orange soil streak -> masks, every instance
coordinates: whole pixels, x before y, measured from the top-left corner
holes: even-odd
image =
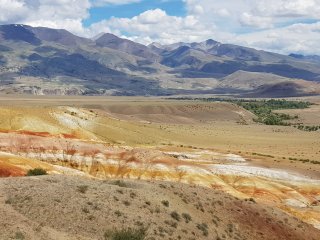
[[[0,164],[0,178],[7,177],[14,177],[25,176],[26,174],[26,172],[22,169],[18,167],[9,164],[1,163]]]
[[[76,139],[77,137],[75,135],[71,134],[64,133],[57,135],[52,134],[48,132],[36,132],[25,130],[16,130],[18,131],[12,130],[0,130],[0,133],[15,133],[23,135],[35,136],[44,137],[62,137],[68,139]]]
[[[64,137],[62,138],[75,139],[76,139],[76,136],[75,135],[63,133],[64,134],[60,134]]]

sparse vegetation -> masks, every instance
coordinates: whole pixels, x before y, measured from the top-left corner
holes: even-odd
[[[295,125],[294,127],[302,131],[313,132],[320,130],[320,125],[316,126],[311,126],[299,125]]]
[[[268,125],[275,125],[288,126],[292,124],[285,121],[299,118],[297,115],[293,116],[286,114],[273,112],[274,110],[295,109],[304,109],[309,107],[312,104],[308,102],[295,101],[279,100],[272,99],[270,100],[258,101],[250,100],[252,101],[242,100],[236,100],[230,101],[240,106],[253,113],[257,116],[254,121]]]
[[[169,207],[169,201],[165,200],[164,199],[161,203],[166,207]]]
[[[133,229],[129,228],[127,229],[117,230],[109,231],[105,232],[104,237],[105,240],[144,240],[146,237],[147,233],[147,229],[143,228],[137,229]]]
[[[272,158],[276,158],[274,156],[266,154],[254,153],[251,154],[253,155],[265,157]]]
[[[204,236],[208,236],[208,225],[205,223],[200,223],[202,224],[197,224],[197,228],[201,231],[202,231],[202,232]]]
[[[257,116],[253,121],[261,123],[268,125],[288,126],[292,125],[285,121],[289,120],[298,119],[298,116],[292,116],[287,114],[279,113],[275,113],[274,110],[298,109],[304,109],[309,107],[313,104],[309,102],[298,101],[278,100],[274,99],[268,100],[255,100],[233,99],[211,98],[174,98],[177,100],[199,100],[209,102],[228,102],[236,104],[253,113]]]
[[[84,207],[83,209],[82,207],[82,212],[86,213],[87,214],[90,212],[88,208]]]
[[[116,212],[115,210],[115,215],[119,217],[122,216],[122,211],[121,213],[118,209]]]
[[[174,211],[172,212],[171,212],[170,216],[177,221],[180,221],[181,219],[180,215],[178,215],[180,214],[175,211]]]
[[[173,228],[177,228],[178,225],[176,221],[168,220],[166,220],[165,223],[166,224]]]
[[[88,188],[88,186],[86,185],[81,185],[77,187],[77,191],[83,194],[85,194],[87,192]]]
[[[117,181],[113,181],[112,184],[115,185],[120,186],[118,187],[128,188],[128,186],[124,181],[120,180],[115,180]]]
[[[36,176],[47,175],[47,171],[45,169],[39,168],[34,168],[36,169],[32,169],[28,171],[26,175],[29,176]]]
[[[200,105],[199,112],[203,108],[214,108],[233,111],[229,117],[230,127],[223,119],[198,126],[198,118],[185,126],[164,124],[161,141],[169,140],[166,146],[158,146],[158,139],[152,139],[151,135],[159,132],[153,131],[140,140],[140,128],[131,123],[127,125],[120,121],[119,126],[125,129],[133,128],[130,134],[137,136],[140,145],[132,145],[132,136],[119,136],[127,141],[117,143],[113,135],[98,143],[83,139],[79,141],[80,132],[70,133],[70,138],[55,136],[47,140],[46,144],[40,142],[46,137],[30,137],[38,140],[29,144],[21,134],[9,133],[14,136],[7,141],[17,141],[13,149],[6,149],[6,143],[2,146],[4,152],[14,151],[23,153],[8,163],[18,162],[36,156],[37,160],[43,159],[49,163],[63,164],[64,168],[56,168],[57,173],[60,169],[62,174],[55,174],[42,178],[5,178],[0,188],[4,190],[3,207],[9,210],[16,209],[20,214],[37,218],[37,222],[30,222],[30,228],[18,219],[17,223],[21,224],[21,228],[16,228],[10,219],[9,231],[5,239],[14,239],[15,233],[20,229],[27,238],[35,232],[43,234],[45,232],[52,233],[48,226],[47,219],[53,222],[62,220],[60,231],[71,237],[84,236],[89,233],[91,238],[103,238],[104,231],[115,228],[120,232],[130,227],[137,229],[143,226],[149,226],[147,239],[219,239],[248,239],[261,233],[274,238],[272,227],[279,219],[286,223],[279,226],[279,233],[290,231],[299,237],[302,231],[312,229],[303,225],[301,232],[297,226],[298,221],[287,215],[288,223],[284,220],[283,213],[262,204],[266,211],[264,215],[261,205],[267,196],[295,198],[288,192],[280,192],[288,186],[311,199],[315,199],[316,189],[311,181],[306,191],[292,179],[288,179],[292,173],[281,175],[281,171],[285,172],[287,166],[302,172],[307,178],[310,172],[316,178],[319,168],[313,164],[319,164],[318,133],[304,133],[292,128],[270,127],[254,124],[248,120],[248,126],[241,126],[235,122],[241,114],[246,121],[253,115],[233,104],[195,103],[191,107]],[[223,171],[212,172],[218,177],[214,181],[204,169],[208,170],[207,165],[248,165],[248,169],[255,165],[256,161],[263,164],[257,166],[266,169],[266,173],[254,168],[250,177],[237,172],[228,175]],[[92,179],[80,176],[81,172],[72,172],[74,176],[64,176],[63,172],[69,167],[70,162],[74,162],[73,168],[92,175]],[[258,225],[265,226],[256,231],[256,222],[244,227],[239,219],[246,221],[251,219],[258,220]],[[233,198],[232,194],[242,191],[246,187],[246,198]],[[315,201],[306,206],[310,212],[319,207],[319,202]],[[309,117],[309,110],[300,115],[309,123],[317,122]],[[67,148],[63,159],[61,148],[67,142],[75,142]],[[118,169],[126,164],[128,168],[119,175]],[[186,174],[183,181],[179,182],[178,174]],[[157,168],[157,176],[152,181],[150,177]],[[285,209],[287,202],[279,202],[279,207]],[[69,217],[61,220],[61,213],[67,213]],[[230,189],[230,196],[223,193],[224,189]],[[40,160],[35,166],[46,166]],[[212,145],[209,139],[216,139],[216,144]],[[278,176],[287,180],[272,180]],[[260,200],[255,205],[252,196]],[[305,209],[295,209],[297,215]],[[149,124],[148,128],[152,129],[157,124]],[[202,117],[210,119],[212,115],[207,114]],[[273,170],[279,169],[278,173],[273,176]],[[23,176],[27,172],[21,167]],[[114,235],[108,235],[108,239],[113,239]],[[197,147],[187,144],[188,140]],[[209,114],[217,114],[213,109]],[[240,157],[248,161],[242,163]],[[270,222],[266,222],[266,216],[270,218]],[[196,137],[192,138],[192,133],[196,133]],[[18,172],[20,168],[12,169]],[[166,135],[170,129],[170,135]],[[252,184],[246,184],[252,180]]]
[[[25,238],[24,234],[21,232],[19,231],[15,233],[15,235],[14,239],[19,240],[24,240]]]
[[[12,204],[13,202],[12,198],[9,198],[5,200],[5,204]]]
[[[192,221],[192,217],[188,214],[187,213],[183,213],[182,216],[187,224],[188,223],[191,221]]]
[[[132,199],[136,197],[137,196],[136,193],[132,192],[130,192],[130,196]]]
[[[320,161],[307,159],[301,159],[290,157],[289,156],[289,160],[292,161],[298,161],[304,163],[319,164],[320,164]]]

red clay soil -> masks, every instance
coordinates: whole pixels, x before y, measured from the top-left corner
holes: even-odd
[[[24,176],[26,175],[26,171],[18,167],[10,165],[11,164],[1,163],[0,161],[0,178],[7,177],[15,177]]]
[[[74,135],[72,134],[60,134],[64,137],[63,138],[74,139],[78,138]]]
[[[0,130],[0,133],[15,133],[19,134],[32,136],[47,137],[56,137],[58,136],[69,139],[74,139],[78,138],[73,134],[70,134],[64,133],[57,135],[52,134],[48,132],[36,132],[25,130],[11,131],[13,130]]]

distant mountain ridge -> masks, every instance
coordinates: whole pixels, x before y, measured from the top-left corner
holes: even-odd
[[[289,56],[294,58],[306,61],[317,62],[315,63],[320,63],[320,56],[316,55],[307,55],[307,56],[299,54],[289,54]]]
[[[90,39],[77,36],[63,29],[53,29],[42,27],[32,27],[24,25],[14,24],[10,25],[0,25],[0,93],[59,94],[76,95],[154,95],[219,93],[226,94],[235,94],[251,96],[260,96],[263,88],[263,96],[283,95],[288,96],[320,94],[320,56],[305,56],[294,54],[288,56],[230,44],[224,44],[211,39],[197,43],[177,43],[169,45],[154,43],[147,46],[130,40],[121,38],[109,33],[101,34],[94,39]]]

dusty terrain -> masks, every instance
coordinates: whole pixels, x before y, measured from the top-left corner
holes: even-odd
[[[104,181],[62,176],[45,176],[43,177],[17,178],[5,179],[0,182],[0,211],[1,215],[0,224],[1,228],[6,230],[0,233],[2,239],[14,239],[22,235],[27,239],[104,239],[104,233],[109,230],[115,229],[147,227],[147,239],[265,239],[270,240],[307,239],[314,240],[318,239],[320,232],[311,226],[276,209],[261,205],[249,200],[241,200],[224,193],[205,188],[175,183],[135,181]]]
[[[204,207],[215,197],[223,201],[224,210],[219,209],[219,218],[227,220],[218,226],[208,220],[215,209],[209,209],[203,216],[180,200],[174,203],[177,212],[187,209],[193,212],[199,224],[206,223],[209,231],[208,240],[211,236],[229,239],[304,239],[303,230],[314,234],[316,240],[319,233],[311,225],[320,229],[320,132],[305,132],[289,126],[269,126],[253,123],[253,114],[231,103],[211,103],[167,100],[159,98],[136,98],[70,97],[66,98],[42,97],[19,97],[1,96],[0,101],[0,176],[24,176],[29,169],[40,167],[57,176],[48,177],[7,179],[0,181],[1,211],[6,211],[21,220],[24,224],[2,223],[0,228],[11,229],[4,232],[4,240],[20,231],[31,239],[43,239],[46,234],[53,239],[101,239],[108,227],[122,228],[129,224],[133,225],[144,201],[149,201],[156,206],[158,199],[155,195],[162,196],[162,187],[151,192],[152,184],[142,181],[170,181],[178,190],[164,193],[172,202],[179,193],[194,199],[192,191],[199,191],[210,195],[198,197]],[[138,186],[137,200],[118,197],[114,192],[117,188],[103,181],[118,178],[137,180],[129,183]],[[196,225],[179,226],[165,233],[164,239],[196,239],[206,239]],[[299,115],[299,122],[315,124],[319,122],[319,104],[308,109],[288,111]],[[109,197],[107,206],[98,211],[82,210],[85,196],[104,205]],[[61,195],[65,188],[76,189],[78,185],[89,185],[88,195],[73,194],[71,190]],[[158,234],[150,234],[157,239],[160,235],[160,226],[167,230],[166,225],[154,224],[156,216],[148,230]],[[269,219],[265,229],[247,225],[251,221],[264,222],[253,216]],[[120,208],[126,212],[126,218],[110,216],[106,211],[116,211]],[[227,221],[238,225],[231,235],[223,232],[228,225]],[[56,220],[61,214],[69,215],[59,224]],[[64,204],[62,209],[53,195],[57,195]],[[161,212],[159,219],[165,219],[169,211]],[[71,203],[64,199],[69,199],[68,194],[75,195]],[[320,103],[319,98],[312,97],[309,101]],[[38,200],[50,202],[50,204],[35,204]],[[9,198],[17,199],[8,204],[3,204]],[[129,206],[121,205],[121,201],[130,201]],[[109,203],[114,196],[121,200]],[[104,223],[102,219],[110,220],[112,225]],[[252,220],[241,221],[237,220],[246,217]],[[141,216],[148,218],[149,210]],[[248,207],[254,207],[249,211],[242,210]],[[233,207],[228,211],[227,205],[239,207]],[[224,194],[231,194],[239,200]],[[206,187],[206,191],[196,186]],[[252,202],[244,202],[252,197]],[[75,203],[80,201],[82,208]],[[62,177],[70,174],[74,177]],[[18,229],[21,224],[26,227]]]

